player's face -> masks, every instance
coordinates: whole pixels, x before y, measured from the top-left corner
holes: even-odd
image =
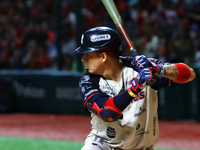
[[[82,57],[81,61],[85,63],[85,69],[89,71],[91,73],[101,75],[102,73],[103,66],[102,68],[103,63],[100,55],[101,54],[99,54],[95,52],[91,52],[89,53],[84,53]]]

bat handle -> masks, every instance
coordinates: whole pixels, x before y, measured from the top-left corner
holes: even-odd
[[[137,56],[138,54],[136,50],[134,49],[131,50],[131,51],[133,55],[133,56]]]
[[[118,24],[118,28],[122,34],[129,47],[131,52],[132,52],[133,56],[137,56],[138,54],[135,49],[132,43],[132,42],[129,37],[123,25],[124,24],[120,24],[119,26]]]

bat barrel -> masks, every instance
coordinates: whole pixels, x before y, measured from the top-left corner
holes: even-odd
[[[130,48],[131,51],[134,56],[138,55],[137,54],[136,50],[135,50],[133,45],[127,33],[126,32],[124,27],[123,24],[121,17],[116,7],[114,2],[112,1],[114,0],[102,0],[103,3],[110,16],[114,22],[115,24],[118,28],[122,34],[125,40]]]
[[[103,3],[110,16],[116,25],[117,26],[121,24],[122,24],[122,20],[120,15],[116,7],[114,2],[112,1],[114,0],[102,0]]]

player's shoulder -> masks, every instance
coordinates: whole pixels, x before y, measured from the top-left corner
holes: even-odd
[[[82,77],[81,77],[79,82],[81,83],[79,84],[84,83],[99,83],[99,81],[101,77],[100,75],[97,75],[86,72]]]
[[[99,79],[101,76],[102,78],[102,76],[94,74],[87,72],[81,77],[81,79],[86,80]]]

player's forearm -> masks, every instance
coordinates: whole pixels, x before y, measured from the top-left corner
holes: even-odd
[[[165,71],[162,77],[164,77],[168,78],[172,80],[175,80],[178,76],[178,70],[176,66],[177,65],[171,64],[169,65],[164,65]]]
[[[187,74],[187,78],[181,83],[185,83],[193,80],[196,76],[196,75],[193,69],[184,64],[185,66],[186,71],[180,71],[180,69],[178,69],[178,68],[175,64],[171,64],[169,65],[164,65],[165,71],[162,77],[165,77],[170,79],[176,82],[177,78],[184,77],[185,75],[186,74]]]

